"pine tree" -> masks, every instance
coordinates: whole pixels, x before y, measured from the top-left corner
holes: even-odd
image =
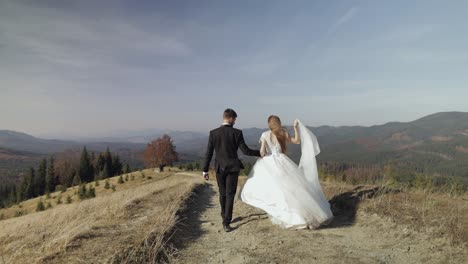
[[[96,195],[95,188],[91,187],[88,189],[87,197],[89,198],[93,198],[97,196]]]
[[[118,183],[121,184],[125,183],[124,182],[122,175],[120,175],[118,179]]]
[[[110,167],[109,167],[107,163],[106,164],[105,162],[104,167],[102,171],[102,178],[104,179],[108,178],[112,176]]]
[[[79,175],[77,174],[75,170],[73,170],[72,173],[73,180],[72,182],[72,186],[76,186],[81,184],[81,180]]]
[[[45,159],[43,159],[40,164],[34,179],[34,196],[39,196],[45,193],[45,186],[47,170],[47,160]]]
[[[127,174],[130,173],[130,167],[128,163],[126,163],[123,170],[123,173]]]
[[[37,204],[36,209],[37,212],[42,211],[46,210],[45,209],[44,202],[43,204],[42,199],[40,199]]]
[[[88,152],[85,146],[83,149],[80,160],[80,164],[78,173],[80,178],[82,182],[90,182],[93,180],[94,176],[93,166],[92,166]]]
[[[35,172],[34,168],[31,167],[29,170],[28,174],[25,179],[24,184],[23,200],[29,199],[34,197],[34,186]]]
[[[84,185],[81,185],[79,189],[78,194],[79,199],[83,200],[84,199],[88,197],[86,197],[87,191],[86,184],[82,184]]]
[[[120,157],[116,155],[115,155],[113,156],[112,157],[112,176],[118,175],[122,173],[122,164],[120,160]]]
[[[55,174],[55,170],[54,163],[55,162],[54,157],[51,157],[50,159],[48,169],[47,167],[46,184],[45,191],[47,192],[51,192],[55,191],[55,188],[57,184],[57,179]]]
[[[104,188],[106,189],[109,189],[110,188],[110,184],[109,180],[107,180],[106,179],[105,184]]]
[[[112,155],[110,152],[108,146],[103,154],[104,164],[103,171],[104,169],[104,174],[106,177],[106,178],[114,176],[113,173],[112,169],[113,169],[112,159]]]

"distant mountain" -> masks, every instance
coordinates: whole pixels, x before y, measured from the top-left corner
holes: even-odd
[[[349,126],[335,127],[329,126],[309,127],[318,138],[322,151],[318,158],[322,162],[335,162],[366,165],[382,165],[393,163],[408,167],[410,169],[432,174],[468,176],[468,113],[460,112],[444,112],[427,116],[411,122],[393,122],[369,127],[359,126]],[[184,142],[187,146],[184,150],[198,156],[201,160],[206,147],[207,136]],[[265,129],[257,128],[243,129],[245,140],[251,147],[259,147],[258,140]],[[298,161],[301,149],[297,146],[289,146],[289,154],[294,160]],[[292,127],[287,127],[292,133]],[[243,157],[248,160],[254,161],[247,157]]]
[[[361,126],[347,126],[335,127],[331,126],[309,127],[318,137],[322,151],[318,158],[322,162],[337,162],[353,164],[376,165],[383,165],[389,163],[405,164],[413,169],[435,174],[468,176],[468,113],[462,112],[444,112],[427,116],[411,122],[392,122],[381,125],[367,127]],[[146,131],[113,138],[87,139],[89,141],[74,141],[41,139],[22,133],[0,129],[0,148],[39,153],[51,153],[58,152],[71,148],[80,148],[85,144],[90,150],[101,151],[108,146],[117,153],[127,153],[123,156],[138,159],[146,143],[164,134],[169,134],[172,138],[183,161],[194,160],[201,160],[206,149],[208,131],[204,133],[185,131]],[[252,147],[259,147],[258,139],[265,128],[249,128],[243,130],[246,141]],[[289,154],[296,162],[300,156],[300,147],[290,145]],[[248,160],[254,160],[244,157]]]
[[[29,152],[0,148],[0,181],[3,183],[12,183],[16,180],[16,176],[22,174],[25,168],[32,166],[35,166],[44,155]]]

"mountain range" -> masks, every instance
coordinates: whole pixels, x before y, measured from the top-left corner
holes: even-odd
[[[309,127],[318,138],[322,151],[318,158],[321,162],[342,162],[353,164],[381,165],[394,162],[402,164],[406,163],[423,171],[445,175],[456,175],[468,177],[468,113],[462,112],[441,112],[421,118],[411,122],[393,122],[368,127],[362,126],[345,126],[335,127],[331,126]],[[63,151],[72,148],[81,148],[84,144],[92,151],[101,151],[108,147],[117,152],[142,152],[147,142],[164,134],[170,134],[179,152],[185,161],[201,159],[205,151],[208,133],[204,133],[188,131],[156,131],[111,138],[90,139],[83,141],[41,139],[24,133],[6,130],[0,130],[0,151],[7,153],[18,151],[28,157],[34,157]],[[243,130],[246,141],[250,146],[258,148],[258,139],[265,128],[248,128]],[[300,148],[296,146],[291,146],[288,154],[297,161],[300,155]],[[7,155],[0,155],[0,160],[6,160]],[[291,127],[286,128],[291,131]]]

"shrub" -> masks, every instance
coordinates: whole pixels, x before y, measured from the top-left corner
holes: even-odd
[[[16,211],[14,215],[14,217],[19,217],[23,215],[25,215],[25,211],[19,210],[21,211]]]
[[[88,189],[87,198],[92,198],[96,197],[96,195],[95,188],[91,187]]]
[[[45,210],[45,208],[44,204],[41,199],[40,199],[37,204],[36,208],[36,212],[43,211]]]
[[[132,173],[131,178],[131,180],[135,180],[135,177]]]
[[[114,185],[111,186],[112,190],[112,191],[116,191],[116,186]]]
[[[67,195],[66,199],[66,203],[68,204],[72,203],[72,199],[70,195]]]
[[[120,175],[118,179],[118,183],[121,184],[125,183],[124,182],[122,175]]]
[[[105,184],[104,188],[106,189],[109,189],[111,187],[110,184],[109,180],[107,180],[106,179]]]
[[[87,189],[85,184],[81,185],[80,185],[78,192],[78,196],[80,200],[88,198],[87,197]]]
[[[46,209],[52,208],[52,205],[49,200],[46,205]]]
[[[125,176],[125,181],[129,181],[129,178],[127,173]]]
[[[98,187],[100,185],[98,180],[95,181],[95,186]]]
[[[61,201],[62,198],[60,194],[57,198],[57,205],[62,204],[62,199]]]

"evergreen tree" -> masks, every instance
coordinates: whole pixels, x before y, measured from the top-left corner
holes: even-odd
[[[96,195],[95,188],[91,187],[88,189],[87,197],[89,198],[93,198],[97,196]]]
[[[127,174],[130,173],[130,167],[128,163],[126,163],[123,170],[123,173]]]
[[[42,199],[40,199],[37,204],[36,209],[37,212],[42,211],[46,210],[45,209],[44,203],[43,203]]]
[[[89,155],[87,150],[84,146],[81,155],[79,169],[78,173],[80,178],[82,182],[90,182],[93,180],[94,176],[94,172],[93,167],[91,163]]]
[[[104,175],[107,177],[105,178],[111,177],[113,176],[113,172],[112,155],[110,152],[108,146],[103,154],[104,164],[103,171],[104,169]]]
[[[47,160],[45,159],[43,159],[40,164],[38,168],[37,172],[34,179],[34,196],[39,196],[45,193],[45,188],[47,169]]]
[[[25,179],[24,182],[23,200],[29,199],[34,197],[34,186],[35,172],[34,168],[31,167],[29,170],[28,174]]]
[[[96,164],[96,170],[100,172],[103,171],[104,167],[106,163],[106,161],[102,153],[100,154],[99,154]]]
[[[121,184],[125,183],[124,182],[122,175],[120,175],[118,179],[118,183]]]
[[[106,164],[105,162],[104,167],[101,174],[102,174],[102,178],[105,179],[106,179],[112,176],[111,169],[107,163]]]
[[[70,195],[67,195],[66,199],[66,203],[68,204],[72,203],[72,199]]]
[[[82,184],[84,185],[81,185],[79,189],[78,194],[79,199],[83,200],[84,199],[88,197],[86,197],[87,191],[86,184]]]
[[[112,176],[120,175],[122,172],[122,164],[120,160],[119,156],[115,155],[113,156],[112,157],[112,163],[111,161],[112,167]]]
[[[79,176],[74,169],[72,172],[73,181],[72,182],[72,186],[76,186],[81,184],[81,180]]]
[[[16,202],[19,203],[24,200],[24,185],[25,179],[23,179],[20,184],[18,184],[16,188],[17,188],[16,195]]]
[[[104,188],[106,189],[109,189],[110,188],[110,184],[109,180],[107,180],[106,179],[105,184]]]
[[[54,157],[51,157],[50,160],[49,165],[47,169],[46,182],[45,191],[47,192],[51,192],[55,191],[55,188],[57,184],[55,172],[54,162]]]

